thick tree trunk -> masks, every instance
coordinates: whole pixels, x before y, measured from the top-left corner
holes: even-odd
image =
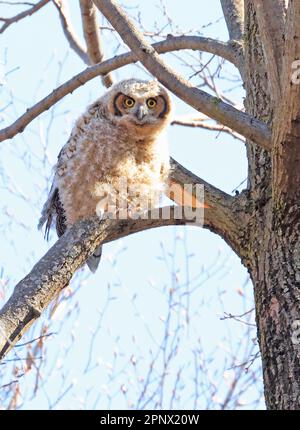
[[[250,214],[248,231],[249,243],[248,249],[242,251],[244,261],[250,272],[254,287],[258,336],[262,359],[266,404],[269,409],[300,409],[300,335],[300,257],[300,205],[286,201],[284,209],[280,210],[274,202],[272,190],[271,159],[268,153],[249,142],[247,147],[249,163],[249,191],[254,203],[249,210]],[[264,61],[264,54],[261,44],[262,39],[258,32],[257,18],[251,0],[245,0],[245,21],[246,93],[246,110],[258,118],[268,122],[277,130],[271,101],[274,95],[270,90],[268,71]],[[299,141],[294,141],[294,145],[299,145]],[[272,138],[276,140],[276,135]]]
[[[261,241],[258,248],[253,250],[253,257],[251,263],[251,275],[254,283],[258,334],[262,357],[266,404],[269,409],[300,409],[300,306],[300,279],[299,275],[300,263],[300,212],[298,210],[286,217],[284,224],[276,225],[267,220],[263,230],[260,230],[261,236]]]

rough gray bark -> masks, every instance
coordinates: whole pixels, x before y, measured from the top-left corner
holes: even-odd
[[[300,320],[300,278],[299,274],[300,264],[300,216],[298,178],[300,156],[299,143],[299,86],[291,85],[289,69],[293,60],[300,56],[300,49],[295,47],[300,36],[294,37],[299,28],[299,19],[296,14],[297,10],[290,11],[294,25],[288,25],[289,33],[285,50],[285,73],[280,74],[288,92],[279,101],[269,82],[273,71],[267,68],[266,54],[268,50],[262,46],[263,39],[260,34],[259,21],[251,0],[246,0],[245,5],[245,25],[246,89],[247,93],[246,106],[247,111],[256,117],[264,120],[273,126],[273,161],[269,153],[248,142],[249,176],[249,196],[252,202],[249,208],[250,217],[247,232],[249,238],[247,255],[244,261],[250,272],[254,287],[258,336],[262,358],[266,404],[269,409],[300,409],[300,344],[295,341],[295,321]],[[288,183],[292,188],[291,200],[285,192],[283,201],[276,198],[284,192]],[[290,2],[293,8],[299,9],[295,0]],[[279,159],[277,145],[283,153]],[[276,180],[284,174],[284,181]],[[297,104],[292,101],[293,97],[297,97]],[[293,133],[284,134],[292,128]],[[286,145],[284,136],[288,136]]]
[[[244,31],[244,0],[221,0],[221,3],[228,30],[230,39],[233,40],[240,41],[243,39]]]

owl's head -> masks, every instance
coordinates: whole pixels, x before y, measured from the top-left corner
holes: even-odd
[[[156,81],[146,81],[133,79],[125,80],[118,83],[111,88],[106,95],[108,115],[110,120],[117,124],[125,126],[129,131],[141,136],[158,133],[169,123],[171,111],[171,101],[168,92]]]

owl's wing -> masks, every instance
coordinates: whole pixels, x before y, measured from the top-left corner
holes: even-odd
[[[45,231],[45,238],[49,239],[49,234],[52,224],[55,219],[56,223],[56,229],[58,237],[63,235],[67,227],[66,219],[64,209],[59,196],[59,192],[56,181],[57,174],[59,169],[64,169],[64,164],[66,157],[67,151],[70,151],[69,141],[61,150],[58,156],[58,161],[55,167],[55,174],[53,182],[49,193],[48,198],[43,207],[38,225],[38,229],[42,229],[43,225],[46,224]],[[101,258],[102,250],[102,245],[100,245],[95,251],[93,255],[91,255],[87,261],[87,265],[93,274],[97,269]]]
[[[59,191],[56,182],[56,173],[47,199],[43,207],[38,225],[38,229],[42,229],[43,225],[46,224],[45,231],[45,237],[48,240],[51,227],[54,220],[56,221],[56,229],[58,237],[62,236],[66,229],[66,219],[62,203],[61,203],[59,195]],[[64,153],[65,147],[63,147],[58,156],[58,161],[56,167],[56,172],[58,167],[61,163]]]

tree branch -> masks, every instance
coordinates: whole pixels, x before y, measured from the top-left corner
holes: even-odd
[[[138,61],[137,57],[134,53],[130,52],[118,56],[91,67],[76,75],[68,81],[57,88],[50,94],[39,102],[30,108],[10,126],[0,130],[0,142],[13,137],[24,130],[27,125],[40,114],[48,109],[68,94],[72,93],[76,89],[88,82],[90,80],[100,75],[104,75],[119,68]],[[193,36],[181,36],[168,38],[164,41],[153,44],[153,46],[160,54],[184,49],[199,50],[206,51],[216,55],[221,55],[229,61],[234,61],[234,54],[230,46],[225,43],[216,41],[212,39]]]
[[[256,13],[260,36],[261,36],[264,50],[267,70],[272,98],[274,103],[279,102],[281,95],[281,77],[284,42],[285,8],[285,4],[284,0],[253,0],[254,9]]]
[[[225,19],[229,35],[231,46],[235,49],[236,53],[239,57],[239,65],[238,67],[241,74],[242,78],[244,78],[244,69],[245,63],[243,46],[244,28],[244,0],[221,0],[221,4]]]
[[[27,17],[28,16],[30,16],[36,12],[48,3],[51,0],[41,0],[36,4],[34,5],[30,8],[10,18],[5,18],[1,17],[0,20],[4,22],[4,23],[0,29],[0,34],[4,32],[10,25],[19,21]]]
[[[199,128],[200,128],[211,131],[216,131],[220,133],[226,133],[230,135],[236,139],[244,143],[245,143],[245,139],[243,139],[240,135],[236,133],[231,129],[222,125],[223,124],[211,124],[206,122],[208,118],[207,117],[197,118],[176,117],[171,123],[171,125],[177,125],[186,127]]]
[[[80,4],[82,20],[83,28],[84,35],[87,47],[87,51],[90,65],[96,64],[102,62],[104,57],[103,51],[100,38],[100,34],[97,22],[97,10],[92,0],[80,0]],[[113,84],[112,74],[108,74],[104,76],[103,75],[102,80],[103,84],[108,88]]]
[[[90,65],[88,54],[78,38],[74,29],[71,22],[68,9],[65,2],[62,0],[52,0],[59,13],[61,23],[64,34],[71,48],[75,51],[85,64]]]
[[[230,40],[242,41],[244,33],[244,0],[221,0],[221,4],[227,26],[229,34]]]
[[[125,12],[118,5],[114,0],[94,0],[95,4],[111,24],[118,32],[123,40],[137,56],[143,65],[168,89],[184,101],[199,111],[234,130],[248,139],[256,143],[266,149],[271,149],[271,132],[266,124],[231,106],[195,87],[189,82],[184,79],[173,70],[163,61],[155,50],[146,40],[142,34],[134,25]]]

